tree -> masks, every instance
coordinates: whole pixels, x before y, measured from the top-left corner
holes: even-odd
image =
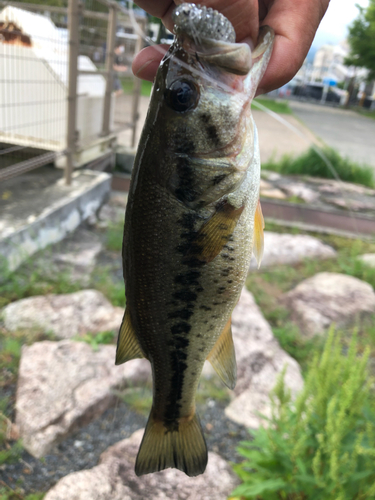
[[[349,55],[345,60],[345,64],[349,66],[363,67],[369,70],[368,80],[375,79],[375,0],[370,0],[368,7],[366,8],[357,5],[359,12],[358,16],[349,27],[349,32],[348,41],[351,49]]]

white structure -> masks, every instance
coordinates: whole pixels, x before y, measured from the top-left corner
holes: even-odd
[[[339,44],[335,45],[322,45],[317,51],[314,58],[311,76],[313,81],[322,81],[326,79],[333,80],[340,82],[355,75],[359,78],[366,78],[367,74],[367,70],[360,68],[353,69],[352,67],[348,67],[344,65],[344,59],[349,53],[349,46],[346,39]]]
[[[45,149],[53,151],[61,151],[66,149],[68,64],[68,39],[66,30],[58,29],[49,18],[7,5],[0,13],[0,23],[13,23],[23,34],[28,36],[31,43],[22,43],[20,38],[15,40],[0,39],[0,142]],[[101,74],[78,75],[77,129],[79,135],[78,139],[81,146],[89,143],[98,138],[102,127],[103,104],[106,82]],[[97,71],[94,64],[87,56],[79,56],[79,70]]]

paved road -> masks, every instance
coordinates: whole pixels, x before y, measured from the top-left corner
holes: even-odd
[[[375,120],[360,115],[352,111],[328,107],[296,101],[290,101],[289,103],[294,113],[308,128],[328,145],[339,151],[341,155],[345,156],[359,163],[365,163],[375,168]]]

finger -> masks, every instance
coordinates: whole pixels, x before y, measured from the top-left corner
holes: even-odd
[[[134,59],[132,64],[132,68],[133,74],[139,78],[150,81],[154,80],[157,70],[164,55],[170,46],[166,44],[158,45],[152,46],[145,48],[136,55]]]
[[[246,38],[256,41],[259,26],[258,19],[258,2],[254,0],[234,0],[228,4],[227,0],[202,0],[200,4],[220,11],[230,20],[233,25],[237,35],[237,40],[242,40]],[[165,49],[162,45],[164,52],[160,54],[160,49],[153,47],[148,47],[135,56],[132,66],[133,73],[138,77],[146,80],[153,81],[159,64],[164,54]],[[137,0],[137,4],[149,12],[153,15],[160,15],[163,22],[170,31],[173,31],[172,12],[176,5],[184,2],[180,0],[176,0],[175,3],[166,0],[159,2],[155,2],[155,0]],[[155,3],[162,4],[157,7]]]
[[[139,7],[143,9],[150,14],[159,18],[163,18],[167,13],[172,6],[172,10],[175,6],[173,0],[136,0],[135,2]]]
[[[285,84],[293,78],[302,64],[308,52],[320,22],[328,6],[329,0],[300,0],[298,3],[293,0],[280,0],[274,2],[264,19],[262,24],[271,26],[275,31],[276,36],[271,59],[264,76],[258,88],[257,94],[268,92]]]

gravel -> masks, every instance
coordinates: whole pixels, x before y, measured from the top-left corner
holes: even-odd
[[[53,453],[40,460],[34,458],[28,452],[23,451],[21,458],[17,463],[0,465],[0,479],[13,488],[20,486],[26,494],[39,491],[47,491],[61,478],[75,471],[91,468],[98,464],[101,453],[115,443],[128,437],[139,428],[146,427],[147,417],[139,414],[130,409],[129,406],[119,401],[115,407],[109,409],[99,418],[75,434],[58,445]],[[228,420],[224,413],[225,405],[209,399],[205,405],[198,408],[199,413],[206,438],[208,449],[217,453],[230,462],[240,462],[240,457],[236,451],[239,442],[250,438],[246,429]]]

